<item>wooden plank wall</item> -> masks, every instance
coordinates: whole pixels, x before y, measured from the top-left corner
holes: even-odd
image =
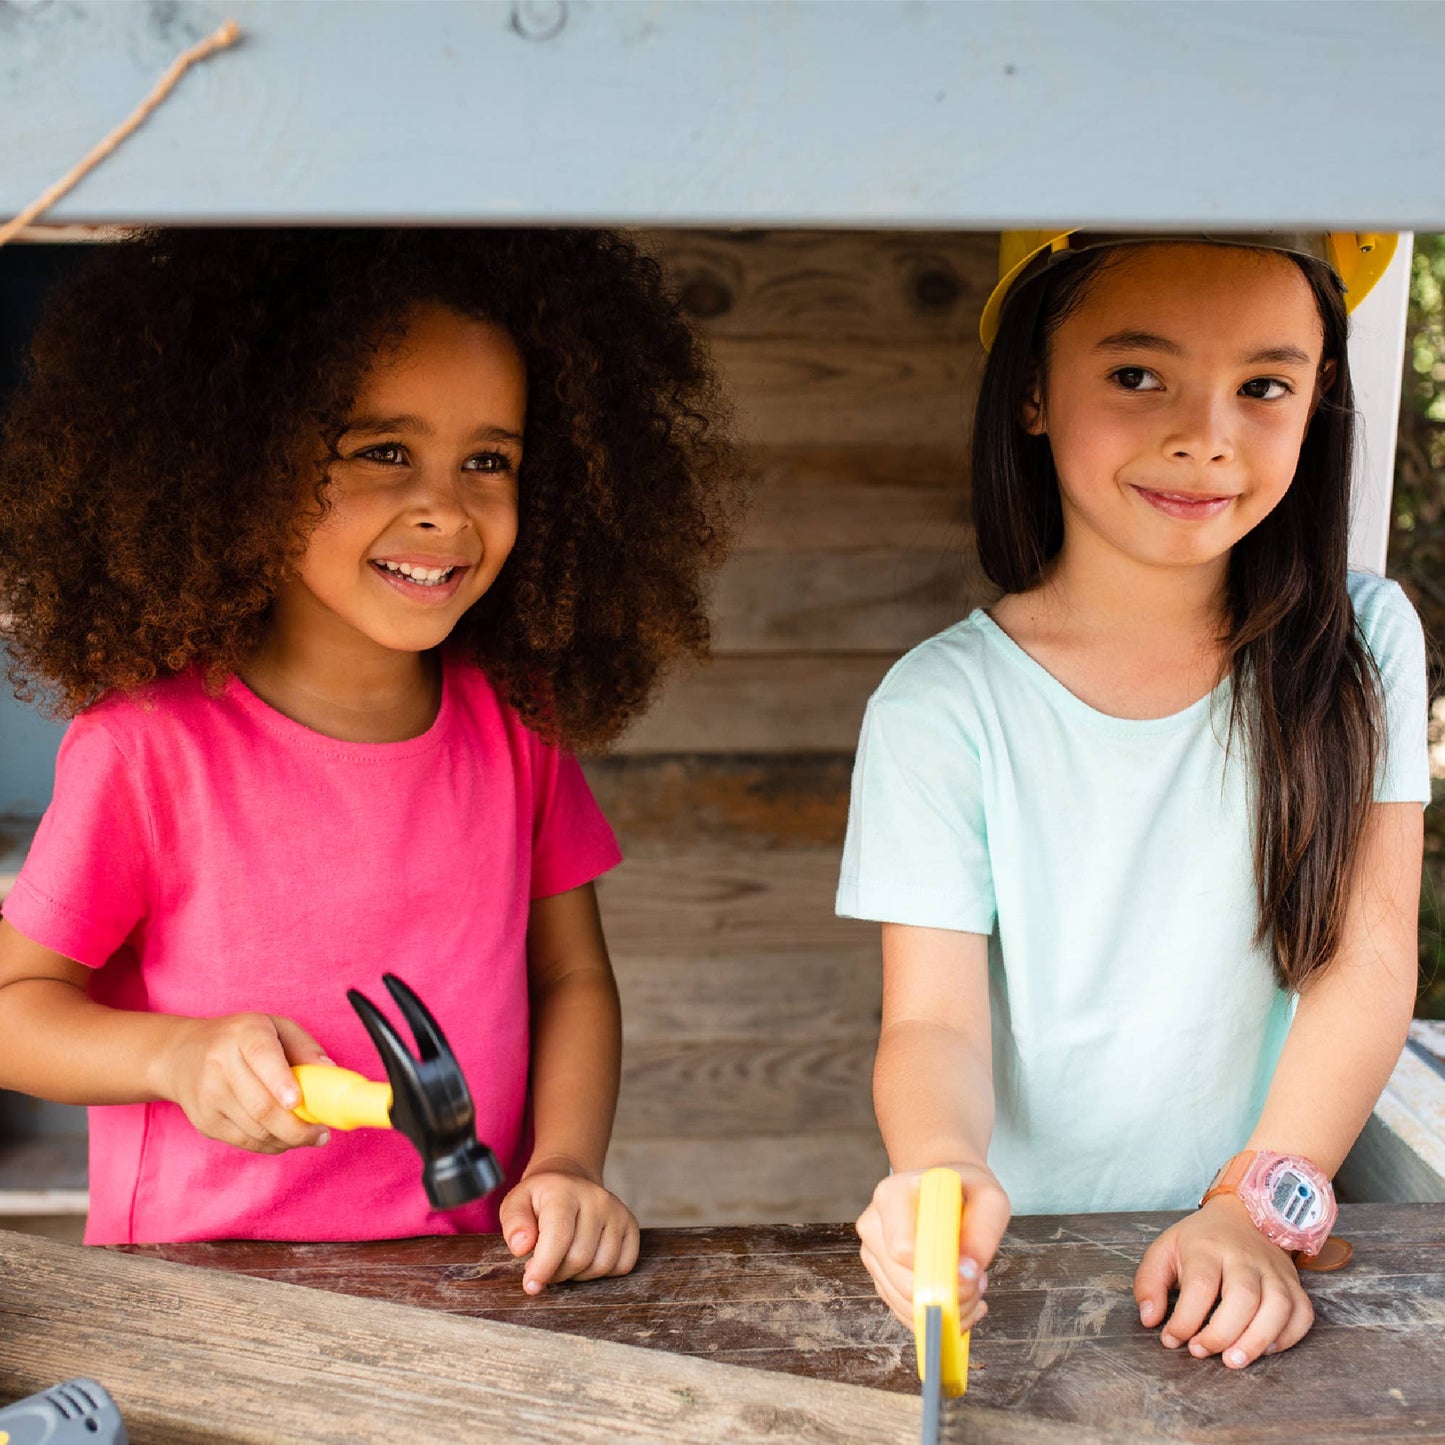
[[[601,886],[602,904],[623,997],[626,1035],[624,1082],[610,1166],[612,1182],[648,1225],[852,1219],[886,1165],[873,1120],[869,1084],[880,998],[877,926],[836,920],[833,905],[853,751],[865,700],[894,658],[984,598],[967,524],[967,433],[981,365],[975,327],[994,272],[997,238],[979,233],[669,232],[648,235],[712,347],[737,408],[754,487],[741,541],[714,589],[714,658],[678,672],[614,756],[587,761],[589,777],[620,836],[629,861]]]

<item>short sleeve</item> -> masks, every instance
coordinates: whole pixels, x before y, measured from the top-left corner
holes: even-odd
[[[132,770],[112,737],[98,721],[83,715],[70,724],[58,751],[54,792],[16,882],[4,904],[5,919],[34,942],[90,967],[101,967],[136,929],[147,915],[152,835],[149,818]]]
[[[977,749],[951,714],[930,704],[930,699],[889,692],[887,679],[866,709],[855,764],[836,911],[842,916],[987,934],[992,930],[996,909],[985,823],[982,771]]]
[[[621,862],[621,853],[614,835],[593,796],[576,758],[537,740],[534,756],[534,817],[532,871],[529,897],[534,900],[569,891],[594,879]]]
[[[1423,630],[1414,608],[1396,582],[1362,575],[1353,588],[1357,619],[1376,664],[1382,688],[1385,717],[1384,754],[1376,777],[1375,800],[1379,802],[1411,801],[1429,803],[1431,796],[1428,742],[1429,707]]]

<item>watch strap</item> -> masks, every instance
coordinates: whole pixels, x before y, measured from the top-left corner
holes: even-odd
[[[1222,1166],[1200,1201],[1200,1208],[1217,1194],[1228,1192],[1235,1194],[1247,1171],[1259,1152],[1254,1150],[1245,1150],[1236,1154]]]
[[[1310,1256],[1303,1251],[1294,1251],[1291,1257],[1298,1270],[1317,1272],[1331,1272],[1344,1267],[1352,1257],[1353,1247],[1350,1242],[1338,1236],[1331,1235],[1316,1254]]]

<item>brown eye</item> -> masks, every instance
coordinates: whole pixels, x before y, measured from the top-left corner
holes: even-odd
[[[387,443],[370,447],[357,454],[359,458],[385,465],[399,465],[405,463],[405,452],[401,444]]]
[[[1288,383],[1276,378],[1255,378],[1245,383],[1240,389],[1242,394],[1251,399],[1266,401],[1279,399],[1285,396],[1293,394],[1293,390]]]
[[[486,452],[474,456],[468,459],[465,465],[468,470],[485,474],[510,472],[513,464],[510,457],[501,452]]]
[[[1111,373],[1111,379],[1122,388],[1131,391],[1151,391],[1160,389],[1160,381],[1147,367],[1121,367]]]

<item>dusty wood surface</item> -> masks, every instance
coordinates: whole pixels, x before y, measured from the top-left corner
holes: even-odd
[[[634,1347],[426,1310],[379,1299],[341,1299],[331,1292],[0,1232],[0,1397],[21,1395],[81,1372],[101,1380],[117,1401],[134,1445],[227,1441],[274,1445],[326,1442],[496,1440],[531,1442],[669,1441],[713,1445],[738,1442],[902,1442],[917,1439],[918,1400],[867,1388],[746,1369]],[[1125,1439],[973,1407],[951,1410],[948,1439],[1018,1445]]]
[[[1163,1348],[1138,1322],[1129,1287],[1144,1248],[1175,1215],[1116,1215],[1022,1218],[1014,1221],[991,1275],[989,1317],[974,1333],[968,1408],[954,1415],[972,1423],[978,1406],[1049,1419],[1076,1429],[1116,1429],[1135,1441],[1161,1437],[1247,1445],[1445,1440],[1445,1212],[1431,1205],[1352,1205],[1343,1209],[1342,1230],[1356,1245],[1355,1260],[1341,1273],[1307,1278],[1317,1323],[1300,1347],[1237,1372]],[[368,1297],[724,1362],[914,1395],[910,1338],[877,1303],[857,1256],[856,1240],[846,1224],[647,1231],[639,1267],[625,1279],[556,1288],[531,1301],[520,1293],[519,1268],[495,1239],[424,1240],[365,1245],[226,1244],[148,1247],[141,1253]]]

